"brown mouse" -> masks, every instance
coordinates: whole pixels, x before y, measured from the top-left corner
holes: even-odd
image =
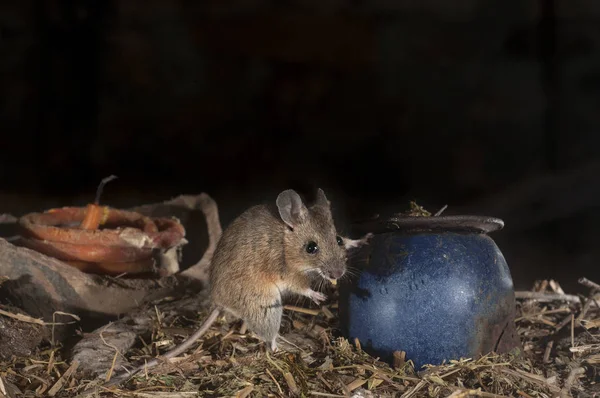
[[[225,311],[243,320],[251,331],[267,344],[272,351],[277,350],[276,340],[278,336],[283,310],[282,298],[289,294],[301,295],[309,298],[318,304],[326,299],[325,295],[312,289],[311,284],[313,276],[319,276],[334,283],[346,273],[347,250],[365,244],[372,235],[356,240],[341,237],[336,231],[329,203],[323,190],[319,189],[315,203],[309,207],[305,206],[300,197],[294,190],[285,190],[279,194],[274,204],[253,206],[236,218],[224,231],[218,243],[210,267],[210,298],[213,310],[201,327],[196,332],[174,349],[123,376],[115,378],[105,385],[114,385],[140,371],[157,365],[162,360],[174,357],[184,352],[207,331],[221,313]]]

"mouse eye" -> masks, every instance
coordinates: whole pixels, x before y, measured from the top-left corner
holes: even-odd
[[[339,246],[343,246],[344,243],[342,238],[340,236],[336,236],[337,243]]]
[[[318,250],[318,246],[316,242],[312,241],[310,241],[306,246],[306,252],[310,254],[315,254]]]

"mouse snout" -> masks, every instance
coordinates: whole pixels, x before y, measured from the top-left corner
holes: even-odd
[[[340,278],[344,275],[345,271],[345,267],[343,266],[333,266],[326,270],[324,273],[327,278],[336,280]]]
[[[337,268],[331,271],[331,277],[334,279],[338,279],[342,277],[344,275],[345,271],[343,268]]]

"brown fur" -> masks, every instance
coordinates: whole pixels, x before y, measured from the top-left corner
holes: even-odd
[[[320,275],[327,279],[338,279],[346,272],[346,251],[367,243],[373,234],[368,234],[357,241],[341,237],[339,243],[330,210],[330,205],[323,191],[319,189],[316,202],[311,208],[306,208],[297,193],[291,190],[284,191],[277,197],[276,206],[262,205],[252,207],[239,216],[224,232],[217,246],[211,263],[210,276],[210,293],[214,309],[199,329],[178,346],[128,373],[124,373],[104,383],[104,387],[117,384],[143,370],[156,366],[162,361],[177,356],[186,350],[209,329],[222,311],[226,311],[244,320],[249,329],[270,345],[271,350],[277,350],[276,340],[281,323],[283,294],[293,293],[305,296],[318,303],[326,299],[324,295],[310,288],[311,276]],[[317,242],[320,250],[314,254],[306,253],[306,244],[311,241]]]
[[[292,228],[283,221],[275,206],[263,205],[255,206],[249,209],[232,222],[222,235],[211,264],[211,298],[216,307],[225,310],[247,322],[249,329],[274,348],[281,321],[282,311],[282,298],[287,293],[294,293],[308,297],[317,302],[326,299],[323,295],[311,290],[311,276],[320,274],[329,279],[339,279],[346,271],[346,247],[337,243],[337,234],[328,203],[321,190],[317,203],[311,207],[299,206],[299,214]],[[306,253],[306,245],[311,241],[316,242],[320,250],[315,254]]]

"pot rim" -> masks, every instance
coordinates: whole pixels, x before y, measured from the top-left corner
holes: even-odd
[[[498,218],[494,217],[475,215],[457,215],[435,216],[411,216],[398,215],[387,218],[377,218],[373,220],[363,222],[355,223],[355,226],[366,232],[370,232],[374,234],[396,232],[458,232],[483,233],[485,234],[500,230],[504,227],[504,221]]]

